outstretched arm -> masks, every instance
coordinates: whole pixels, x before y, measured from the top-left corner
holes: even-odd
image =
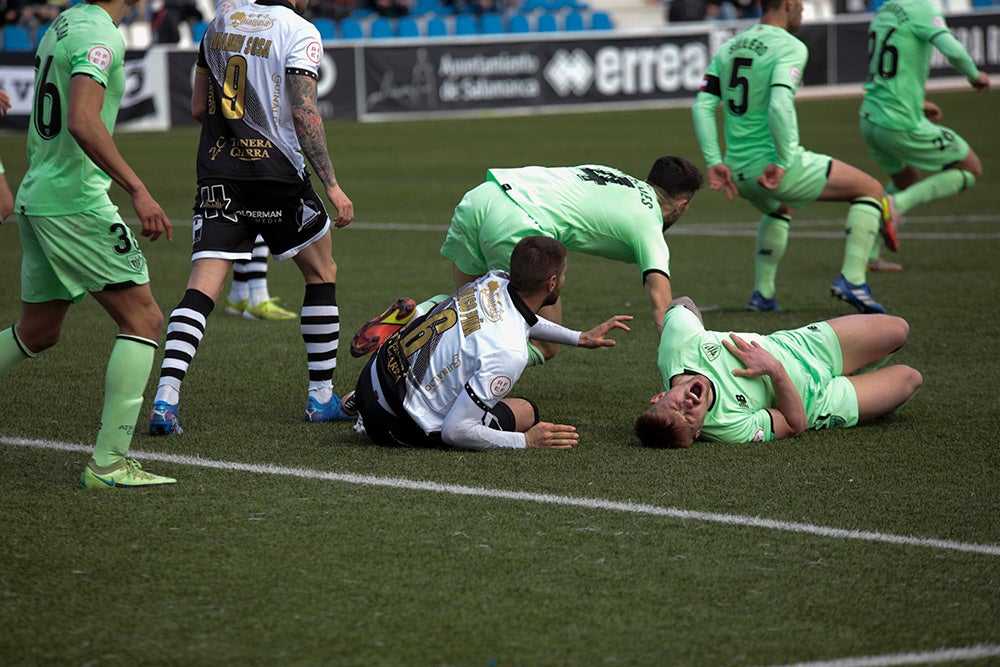
[[[354,217],[354,205],[339,185],[328,151],[324,125],[318,110],[316,80],[309,76],[298,74],[289,74],[288,79],[292,102],[292,113],[295,130],[303,153],[309,161],[322,184],[329,200],[338,209],[334,225],[339,228],[350,224]]]
[[[734,376],[751,378],[765,376],[770,377],[776,394],[776,408],[768,409],[772,416],[774,439],[794,436],[804,431],[808,425],[807,417],[802,399],[787,372],[779,361],[756,342],[749,343],[736,334],[730,334],[731,341],[723,340],[725,347],[744,364],[745,368],[731,371]]]

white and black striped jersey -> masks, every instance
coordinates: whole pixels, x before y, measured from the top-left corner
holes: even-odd
[[[289,75],[302,75],[317,78],[323,51],[318,31],[311,23],[296,13],[286,0],[259,0],[217,15],[207,29],[200,46],[198,69],[209,76],[209,92],[198,154],[198,178],[222,178],[234,180],[269,180],[299,182],[308,177],[294,126],[288,79]]]
[[[528,362],[527,341],[531,327],[538,321],[537,317],[517,294],[509,289],[508,274],[495,270],[464,286],[447,300],[389,338],[378,350],[376,361],[377,379],[390,409],[397,414],[406,413],[427,433],[441,432],[444,424],[468,398],[481,409],[479,419],[505,397],[519,378]],[[481,429],[480,435],[496,447],[525,447],[524,434]],[[476,414],[474,409],[465,412]]]

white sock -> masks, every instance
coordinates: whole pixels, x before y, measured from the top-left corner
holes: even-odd
[[[331,381],[317,381],[319,382],[309,381],[309,396],[314,398],[319,402],[324,404],[330,401],[333,395],[333,389]]]

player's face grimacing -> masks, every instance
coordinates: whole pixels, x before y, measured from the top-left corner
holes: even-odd
[[[655,405],[656,412],[661,412],[670,419],[671,423],[686,423],[692,432],[692,440],[700,435],[705,416],[709,407],[712,403],[712,385],[705,376],[699,374],[679,376],[669,390],[662,392],[652,397],[650,402]]]

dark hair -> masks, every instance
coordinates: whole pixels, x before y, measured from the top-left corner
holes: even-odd
[[[672,199],[684,194],[694,194],[703,186],[703,176],[699,169],[693,164],[684,158],[675,156],[662,156],[655,161],[646,179],[648,183],[663,190]]]
[[[763,13],[779,10],[783,5],[785,0],[760,0],[761,9]]]
[[[651,407],[641,414],[635,422],[635,432],[644,446],[656,448],[689,448],[695,438],[695,434],[688,424],[682,421],[671,421],[669,417],[655,410]]]
[[[541,290],[551,276],[560,274],[566,263],[567,250],[562,243],[552,238],[540,236],[529,236],[518,242],[512,252],[510,260],[510,284],[516,291],[527,295],[534,294]]]

